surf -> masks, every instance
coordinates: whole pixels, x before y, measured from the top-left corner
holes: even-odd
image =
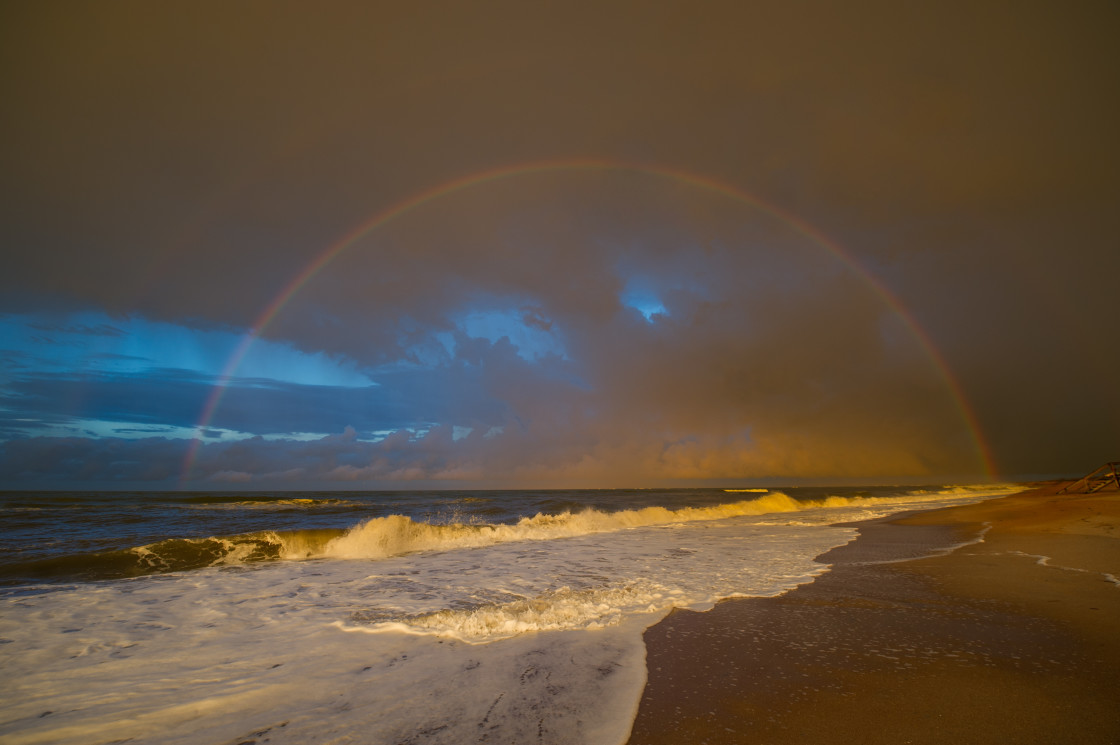
[[[0,567],[0,585],[16,585],[29,581],[100,581],[212,568],[244,567],[272,561],[347,560],[374,561],[414,554],[474,549],[512,542],[549,541],[633,529],[749,516],[776,515],[849,507],[869,507],[907,500],[929,500],[1002,490],[987,484],[983,487],[948,487],[912,490],[890,496],[834,495],[816,499],[796,499],[781,491],[772,491],[752,499],[702,506],[667,507],[658,505],[612,511],[591,507],[542,512],[504,522],[483,522],[485,511],[468,514],[455,511],[422,517],[394,514],[373,517],[347,527],[268,530],[196,537],[173,537],[117,550],[70,553],[7,563]],[[254,510],[258,504],[275,510],[338,507],[353,503],[349,500],[335,498],[227,499],[203,498],[207,507],[219,505]],[[490,501],[476,497],[456,498],[452,503]]]

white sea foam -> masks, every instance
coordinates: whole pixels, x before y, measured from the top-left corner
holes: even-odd
[[[1052,557],[1015,550],[1007,553],[1033,559],[1036,565],[1043,567],[1055,569],[1063,571],[1074,572],[1093,575],[1100,575],[1105,581],[1120,587],[1120,579],[1110,573],[1091,570],[1083,568],[1051,564]]]
[[[767,494],[767,512],[758,500],[715,508],[537,516],[509,526],[431,526],[401,518],[368,521],[317,553],[318,559],[219,567],[0,597],[0,739],[13,745],[106,743],[119,740],[187,745],[268,740],[274,745],[355,741],[447,744],[488,739],[495,742],[620,743],[626,739],[645,678],[641,631],[675,607],[705,608],[725,596],[779,594],[827,569],[812,558],[851,539],[854,529],[833,524],[982,498],[976,492],[961,496],[931,494],[891,500],[826,501],[807,507]],[[797,511],[796,522],[781,516],[783,507]]]
[[[564,512],[556,515],[544,514],[524,518],[514,524],[435,524],[415,521],[404,515],[392,515],[368,520],[320,548],[304,545],[285,545],[281,555],[287,558],[383,558],[424,551],[436,551],[487,546],[509,542],[550,540],[618,531],[647,526],[717,520],[737,517],[811,511],[825,517],[825,509],[870,508],[900,504],[899,498],[853,497],[832,496],[819,500],[796,500],[781,492],[776,491],[759,498],[705,507],[691,507],[673,510],[655,506],[636,510]],[[913,496],[923,501],[966,494],[955,491]]]

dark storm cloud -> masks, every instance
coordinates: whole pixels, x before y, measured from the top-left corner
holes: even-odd
[[[1109,4],[710,3],[570,3],[549,7],[510,3],[402,7],[340,2],[316,7],[248,2],[175,6],[134,3],[6,6],[0,48],[2,201],[0,309],[93,307],[208,327],[246,328],[323,249],[385,206],[462,175],[538,159],[586,156],[662,165],[720,178],[794,213],[837,241],[885,282],[932,338],[974,408],[1005,474],[1086,470],[1116,455],[1120,421],[1116,347],[1105,342],[1120,311],[1112,279],[1120,274],[1118,106],[1117,9]],[[274,412],[268,388],[228,393],[213,425],[322,431],[424,420],[478,428],[470,437],[374,447],[358,442],[336,466],[310,463],[311,445],[297,459],[306,473],[356,475],[522,472],[528,477],[630,475],[936,473],[975,470],[975,456],[943,380],[864,279],[762,214],[674,185],[615,175],[560,175],[472,189],[403,216],[356,245],[305,286],[265,332],[309,351],[325,350],[380,370],[409,359],[415,367],[387,386],[404,397],[398,414],[383,414],[384,402],[327,401],[285,388],[293,415]],[[510,347],[463,337],[464,315],[481,307],[509,313],[565,349],[564,359],[529,361]],[[262,441],[238,449],[204,448],[199,463],[232,479],[282,466]],[[652,325],[621,300],[631,282],[654,285],[669,314]],[[200,390],[170,397],[181,409],[142,404],[152,420],[189,421]],[[221,471],[204,464],[224,452]]]
[[[28,421],[65,426],[73,420],[96,419],[190,426],[209,389],[204,380],[178,371],[159,370],[153,378],[136,375],[94,374],[79,378],[66,374],[51,374],[23,375],[7,382],[0,396],[0,427],[6,434],[23,432]]]
[[[501,424],[502,405],[495,399],[490,399],[470,375],[451,376],[445,371],[386,374],[381,385],[358,388],[304,385],[268,380],[239,379],[225,389],[217,414],[207,424],[242,434],[271,435],[298,432],[323,433],[340,431],[348,425],[366,433],[429,427],[433,422],[446,421],[490,427]],[[184,428],[194,427],[216,383],[215,379],[179,370],[152,370],[142,374],[90,374],[80,378],[59,374],[46,374],[9,381],[0,399],[0,431],[10,436],[27,431],[28,421],[62,427],[85,421],[128,422]],[[452,385],[457,386],[457,395],[449,395]],[[116,428],[122,434],[136,430]]]
[[[205,445],[195,466],[198,484],[217,487],[224,483],[250,484],[267,488],[304,488],[315,485],[345,488],[354,482],[383,481],[388,485],[396,481],[417,481],[438,472],[446,479],[479,477],[479,471],[455,469],[450,456],[452,434],[438,429],[415,443],[405,435],[378,443],[357,440],[352,429],[339,434],[308,442],[292,441],[267,441],[261,438]],[[94,488],[175,488],[190,446],[189,441],[152,437],[140,439],[105,439],[52,437],[10,441],[0,444],[0,479],[30,488],[56,488],[65,484],[85,483]]]
[[[72,334],[94,336],[104,336],[117,337],[124,336],[126,332],[116,327],[105,324],[99,324],[95,326],[80,324],[63,324],[29,323],[28,326],[41,331],[64,334]]]

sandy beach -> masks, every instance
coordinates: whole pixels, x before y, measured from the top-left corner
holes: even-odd
[[[977,504],[860,524],[860,539],[821,557],[833,570],[780,597],[727,600],[705,614],[679,610],[646,631],[648,679],[630,740],[633,745],[664,743],[890,743],[1120,743],[1120,494],[1115,489],[1089,494],[1056,494],[1062,484],[1048,484],[1018,494]],[[935,557],[898,561],[953,545],[956,549]]]

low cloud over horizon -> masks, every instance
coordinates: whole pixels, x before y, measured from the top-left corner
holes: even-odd
[[[547,10],[488,2],[468,14],[450,4],[437,18],[340,2],[315,12],[253,3],[186,13],[167,6],[77,4],[65,16],[32,7],[5,10],[2,89],[11,115],[2,123],[5,271],[0,279],[0,488],[470,488],[1009,479],[1082,472],[1120,456],[1120,398],[1113,324],[1120,315],[1116,166],[1116,52],[1103,30],[1116,11],[1027,5],[1011,17],[989,9],[812,6],[812,13],[743,4],[713,5],[705,16],[669,3],[639,12],[622,2]]]

